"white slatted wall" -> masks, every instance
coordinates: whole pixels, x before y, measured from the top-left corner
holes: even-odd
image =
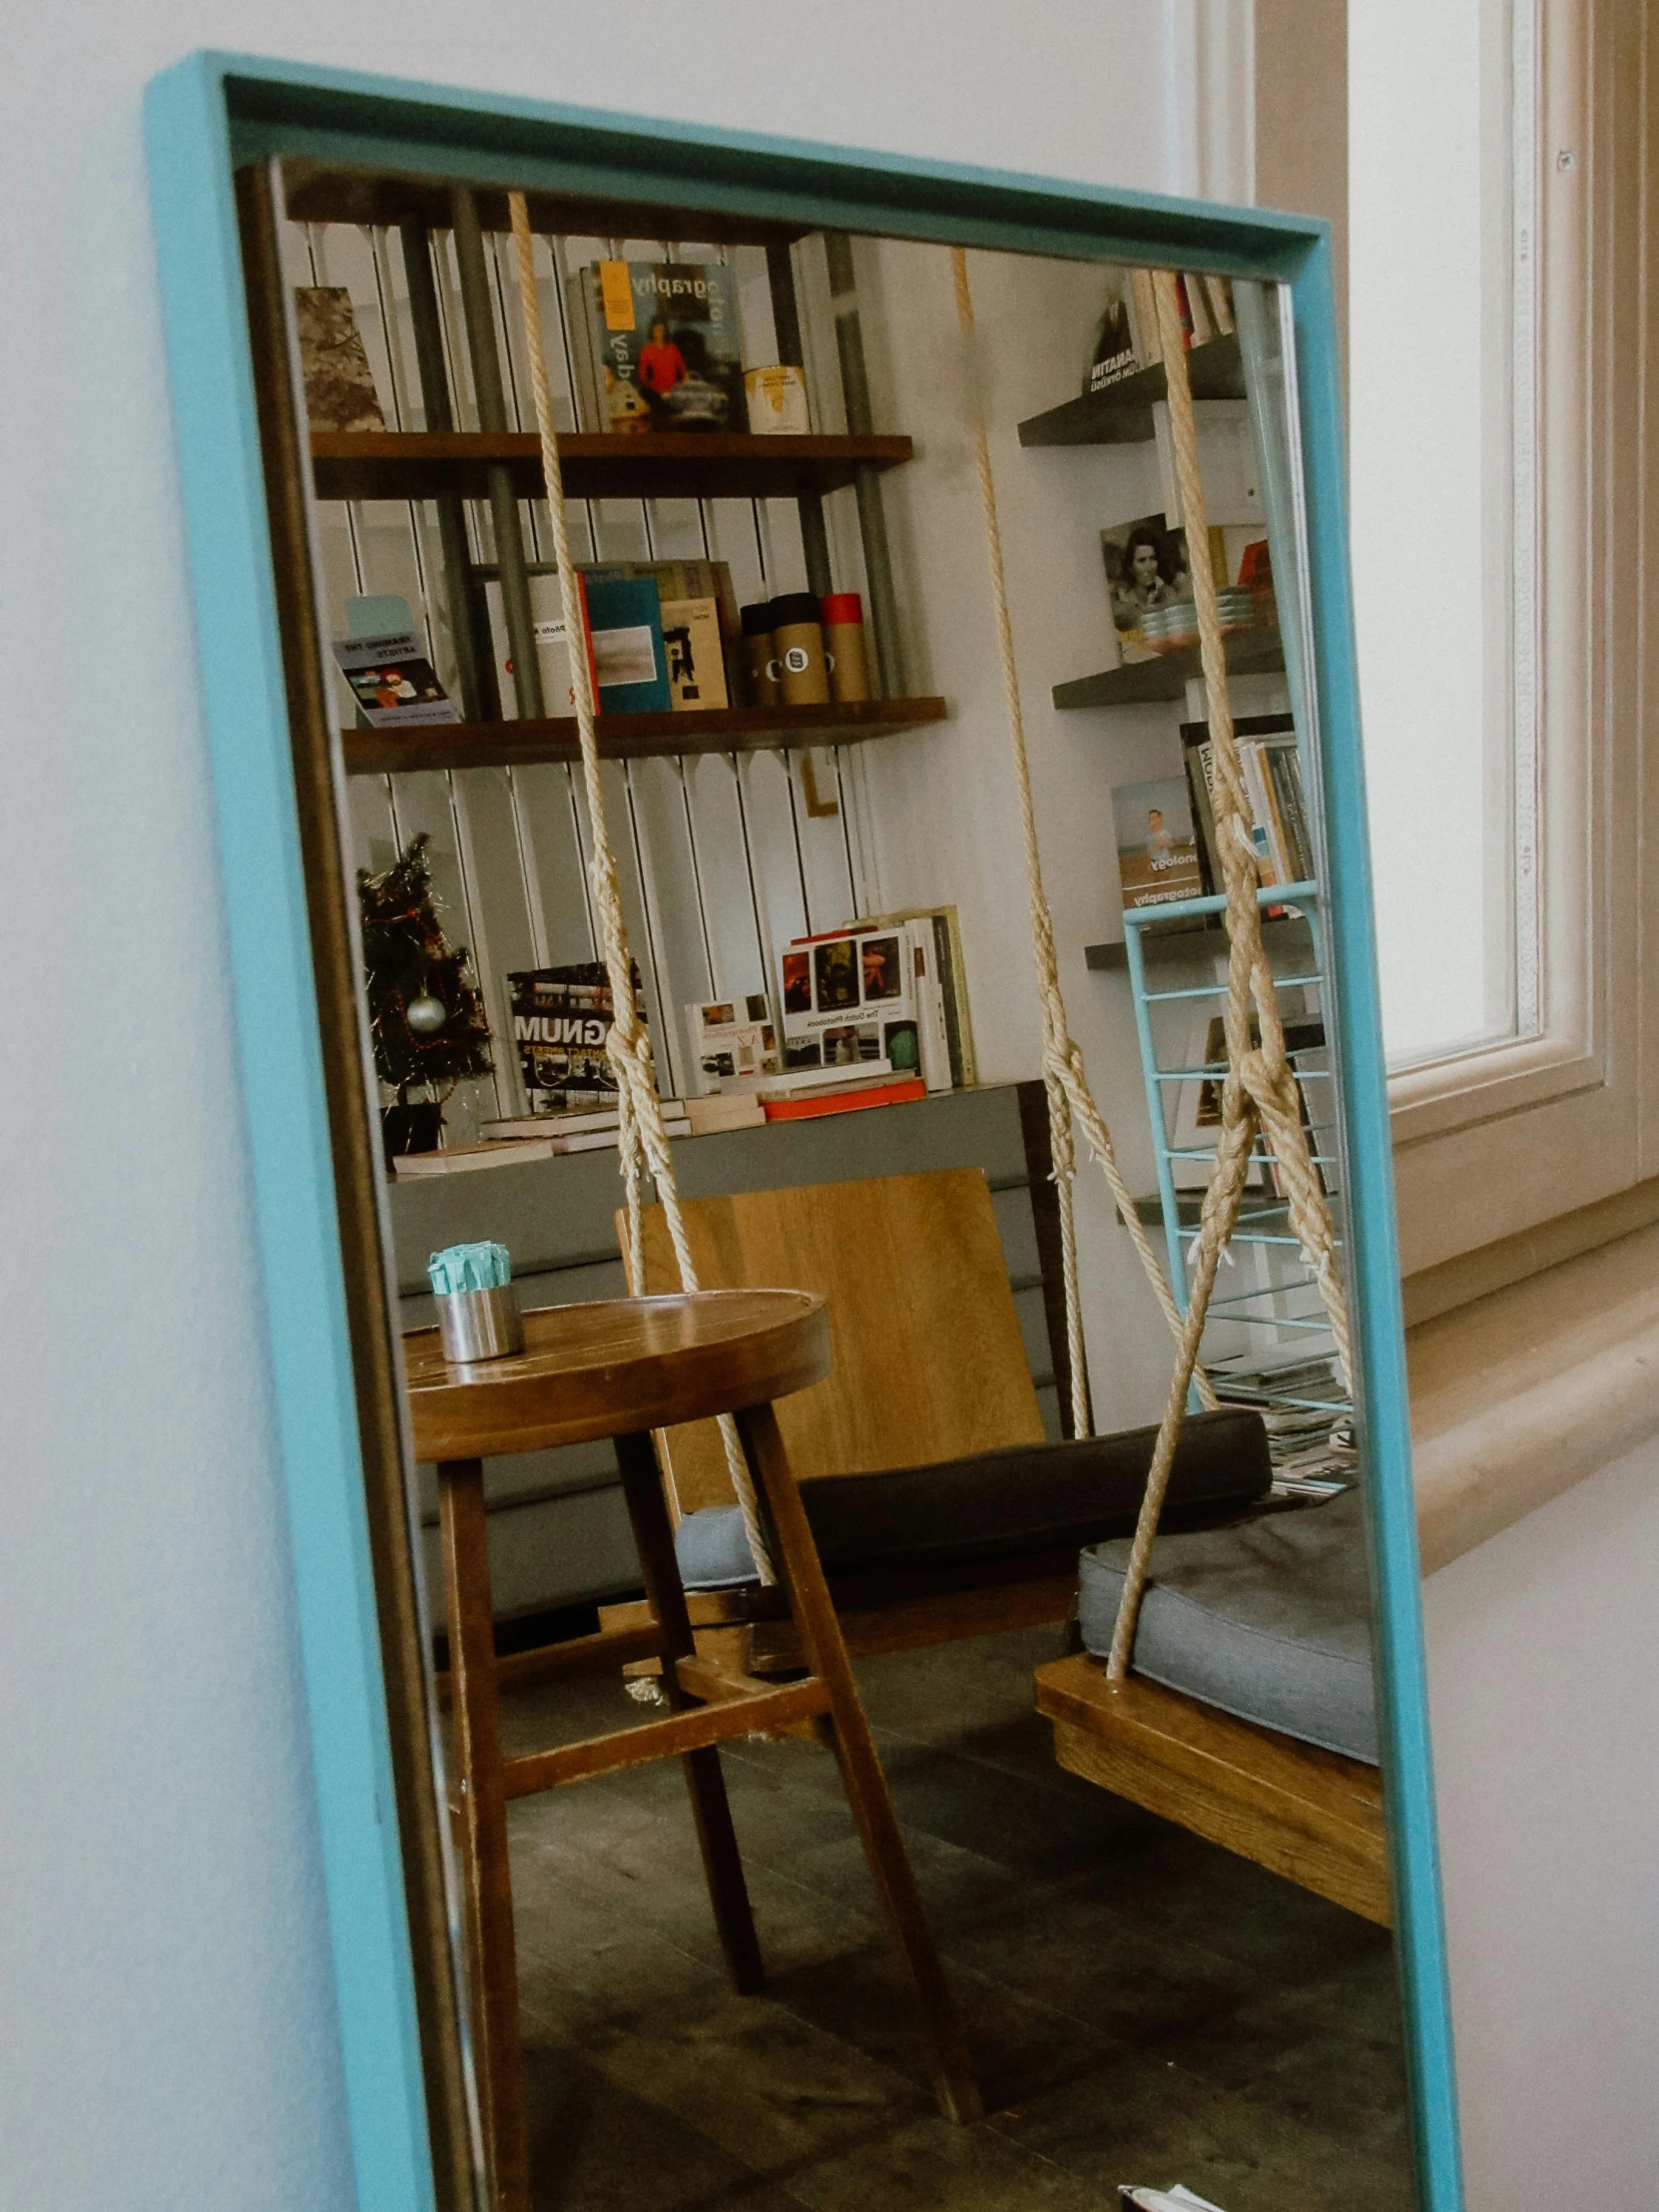
[[[777,950],[793,936],[880,907],[860,750],[831,748],[813,756],[816,786],[839,811],[812,815],[798,757],[775,753],[605,764],[606,811],[665,1095],[699,1087],[688,1063],[684,1002],[776,988]],[[592,836],[578,769],[544,765],[349,778],[352,865],[379,868],[424,829],[447,937],[470,947],[495,1039],[495,1077],[459,1087],[446,1108],[446,1141],[470,1143],[482,1118],[523,1111],[504,978],[514,968],[593,959],[597,948],[586,867]],[[574,501],[569,519],[577,560],[715,558],[729,562],[740,603],[807,588],[797,509],[792,501]],[[323,502],[318,510],[322,586],[331,636],[343,635],[349,595],[395,593],[408,599],[440,675],[453,686],[454,666],[435,512],[423,502]],[[289,225],[285,241],[290,281],[348,287],[389,428],[424,428],[399,236],[385,229]],[[634,241],[536,240],[542,314],[559,427],[575,427],[564,309],[566,272],[601,257],[732,261],[738,270],[747,363],[776,357],[764,251]],[[821,242],[794,249],[816,428],[842,428]],[[534,429],[509,238],[485,237],[510,423]],[[435,269],[456,427],[477,428],[452,240],[435,232]],[[865,590],[852,492],[826,500],[835,587]],[[523,507],[527,559],[552,559],[544,504]],[[467,503],[472,558],[494,559],[488,506]],[[351,696],[334,677],[341,727],[352,722]]]

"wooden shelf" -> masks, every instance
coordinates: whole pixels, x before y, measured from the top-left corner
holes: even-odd
[[[1080,396],[1019,423],[1019,442],[1030,447],[1139,443],[1153,438],[1153,404],[1167,397],[1167,372],[1161,361],[1094,394]],[[1187,355],[1194,400],[1237,399],[1246,397],[1239,339],[1231,334],[1194,348]]]
[[[595,240],[672,241],[693,244],[786,244],[809,234],[812,227],[711,210],[627,200],[612,196],[528,192],[527,206],[532,228],[536,233]],[[289,157],[283,163],[287,211],[292,220],[379,228],[413,220],[437,231],[451,228],[450,185],[430,177],[347,167]],[[485,232],[509,230],[506,193],[498,184],[475,185],[480,225]]]
[[[943,698],[925,697],[804,707],[759,708],[600,716],[595,723],[601,757],[619,760],[749,752],[868,742],[946,720],[947,706]],[[354,775],[571,762],[581,758],[575,719],[568,718],[483,724],[439,724],[401,731],[349,729],[342,732],[345,768]]]
[[[1147,966],[1168,965],[1199,957],[1213,957],[1227,948],[1227,933],[1219,918],[1201,922],[1190,920],[1161,927],[1142,927],[1143,955]],[[1270,954],[1276,950],[1289,955],[1312,950],[1312,927],[1305,918],[1289,915],[1276,918],[1264,916],[1262,923],[1263,944]],[[1128,972],[1127,949],[1122,938],[1084,946],[1086,967],[1095,971]]]
[[[883,470],[912,458],[912,440],[903,436],[820,436],[650,432],[562,434],[557,441],[567,496],[578,498],[766,498],[830,492],[853,483],[863,468]],[[544,490],[539,441],[533,433],[441,433],[381,431],[362,433],[312,432],[310,440],[317,496],[324,499],[381,500],[427,499],[449,491],[471,498],[487,496],[491,464],[506,464],[519,498],[539,498]]]
[[[1199,649],[1195,646],[1145,662],[1127,663],[1115,669],[1053,686],[1053,705],[1063,709],[1098,708],[1157,702],[1181,702],[1187,683],[1203,677]],[[1224,639],[1228,673],[1236,675],[1282,672],[1285,666],[1281,632],[1276,626],[1232,631]]]

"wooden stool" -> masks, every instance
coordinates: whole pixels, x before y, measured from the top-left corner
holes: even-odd
[[[720,1741],[807,1722],[830,1740],[892,1940],[918,1991],[940,2106],[958,2122],[979,2116],[979,2094],[771,1401],[820,1382],[831,1366],[824,1301],[790,1291],[734,1291],[569,1306],[525,1314],[522,1356],[459,1367],[444,1362],[435,1329],[409,1333],[404,1346],[415,1455],[438,1466],[456,1753],[452,1806],[465,1877],[473,2031],[495,2202],[502,2212],[529,2212],[529,2180],[505,1806],[510,1799],[671,1755],[683,1760],[717,1928],[733,1983],[742,1991],[761,1987],[764,1972],[717,1751]],[[660,1657],[670,1717],[508,1761],[502,1757],[481,1459],[607,1437],[614,1439],[652,1617],[646,1624],[587,1635],[558,1648],[540,1676],[612,1668],[629,1659]],[[725,1412],[734,1413],[770,1530],[782,1586],[811,1674],[781,1687],[697,1659],[650,1430]]]

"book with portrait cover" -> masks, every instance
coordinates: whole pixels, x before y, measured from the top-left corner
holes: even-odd
[[[1180,901],[1205,895],[1187,780],[1168,778],[1116,789],[1113,795],[1115,830],[1123,905],[1126,909]]]
[[[741,431],[748,428],[736,271],[720,264],[606,261],[573,273],[569,285],[571,334],[580,409],[586,427],[607,431]]]

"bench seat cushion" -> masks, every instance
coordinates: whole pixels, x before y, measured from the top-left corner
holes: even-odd
[[[1322,1504],[1264,1516],[1223,1529],[1161,1532],[1137,1628],[1132,1664],[1137,1674],[1246,1720],[1375,1766],[1379,1762],[1373,1676],[1369,1577],[1361,1492],[1353,1488]],[[1081,1563],[1080,1626],[1085,1647],[1100,1656],[1109,1654],[1130,1544],[1116,1539],[1085,1550]]]
[[[818,1477],[801,1483],[802,1495],[824,1565],[830,1574],[901,1568],[968,1568],[1029,1554],[1065,1552],[1133,1528],[1157,1433],[1150,1427],[1109,1436],[1003,1449],[934,1465],[867,1474]],[[1225,1409],[1192,1416],[1185,1425],[1172,1474],[1167,1513],[1172,1524],[1241,1507],[1265,1494],[1272,1478],[1266,1431],[1254,1410]],[[677,1551],[688,1590],[744,1589],[757,1581],[736,1505],[702,1509],[686,1516],[677,1533]]]

